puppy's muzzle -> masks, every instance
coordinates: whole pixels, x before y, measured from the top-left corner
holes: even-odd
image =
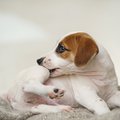
[[[37,60],[38,65],[42,65],[43,61],[45,58],[46,57],[41,57],[41,58]]]

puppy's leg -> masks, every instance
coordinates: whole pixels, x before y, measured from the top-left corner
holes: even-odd
[[[42,96],[48,96],[53,99],[54,98],[58,98],[63,96],[64,94],[64,90],[56,88],[55,86],[45,85],[40,83],[39,81],[35,80],[31,80],[29,81],[25,84],[23,86],[23,91],[26,92],[32,93]]]
[[[54,113],[64,111],[68,111],[68,113],[71,109],[72,111],[72,107],[64,105],[59,105],[55,106],[42,104],[31,108],[31,112],[36,113]]]
[[[109,98],[107,102],[110,107],[112,108],[116,107],[120,107],[120,91],[116,91],[116,93]]]
[[[24,112],[29,111],[31,111],[33,113],[54,113],[64,111],[68,111],[68,112],[72,110],[72,107],[64,105],[57,105],[59,104],[54,105],[50,105],[42,104],[35,106],[25,103],[13,102],[11,104],[14,109],[21,111],[26,111]]]
[[[45,96],[43,95],[48,95],[49,92],[54,92],[52,91],[56,88],[52,86],[46,86],[39,82],[40,81],[35,80],[31,80],[27,82],[28,83],[23,84],[23,90],[24,92],[33,93],[35,94]]]
[[[45,68],[41,66],[35,66],[33,67],[23,71],[19,76],[18,84],[20,87],[19,82],[22,81],[23,81],[22,84],[21,88],[22,87],[24,92],[34,93],[34,94],[46,96],[47,95],[54,97],[60,96],[65,93],[64,92],[64,91],[55,87],[56,86],[50,86],[42,84],[47,80],[48,80],[48,79],[50,75],[49,71]]]
[[[100,98],[94,90],[88,89],[87,87],[85,88],[82,89],[82,87],[79,91],[75,93],[75,97],[76,101],[82,105],[95,113],[99,115],[106,113],[110,111],[107,105],[104,100]]]

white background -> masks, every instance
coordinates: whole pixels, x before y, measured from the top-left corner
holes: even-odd
[[[56,43],[61,37],[70,32],[79,31],[84,31],[92,35],[95,40],[103,44],[110,54],[115,66],[118,78],[120,79],[120,0],[0,0],[0,94],[5,90],[11,86],[16,77],[19,72],[25,68],[29,67],[36,64],[36,59],[39,58],[43,54],[49,51],[54,47]]]

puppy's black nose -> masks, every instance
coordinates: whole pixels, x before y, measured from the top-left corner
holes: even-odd
[[[43,57],[39,59],[38,58],[37,62],[40,66],[41,65],[45,57]]]

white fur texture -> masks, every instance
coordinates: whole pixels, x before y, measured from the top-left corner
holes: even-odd
[[[117,88],[118,86],[117,78],[115,73],[114,66],[107,52],[102,46],[98,45],[99,47],[99,54],[86,66],[82,68],[76,67],[74,64],[67,61],[55,55],[54,51],[47,55],[44,61],[43,60],[43,65],[47,68],[41,67],[43,66],[36,66],[28,69],[24,71],[19,75],[18,79],[12,89],[4,96],[12,105],[15,109],[24,110],[30,110],[33,112],[51,112],[70,111],[71,107],[69,106],[75,107],[79,105],[81,105],[99,115],[106,113],[110,111],[110,107],[116,107],[116,106],[120,107],[120,93]],[[56,72],[55,70],[55,76],[59,75],[63,75],[65,76],[56,77],[52,76],[55,78],[49,78],[49,71],[45,68],[52,69],[53,68],[59,68],[61,69]],[[59,91],[56,95],[53,90],[58,87],[60,92],[60,90],[65,90],[65,94],[64,96],[60,98],[60,94]],[[51,95],[57,98],[52,100],[47,96],[50,96]],[[47,85],[42,84],[44,83],[45,81]]]
[[[114,68],[114,66],[110,57],[106,50],[102,46],[98,44],[99,50],[99,51],[98,55],[85,66],[80,68],[81,67],[76,67],[74,63],[72,62],[70,62],[57,56],[55,52],[51,52],[51,53],[47,55],[43,62],[43,66],[44,66],[49,69],[56,68],[60,68],[61,72],[62,70],[61,74],[65,75],[69,74],[69,77],[72,88],[74,93],[74,97],[77,102],[97,114],[102,114],[110,111],[110,107],[120,106],[120,94],[118,91],[117,86],[118,88],[118,83],[116,75]]]

